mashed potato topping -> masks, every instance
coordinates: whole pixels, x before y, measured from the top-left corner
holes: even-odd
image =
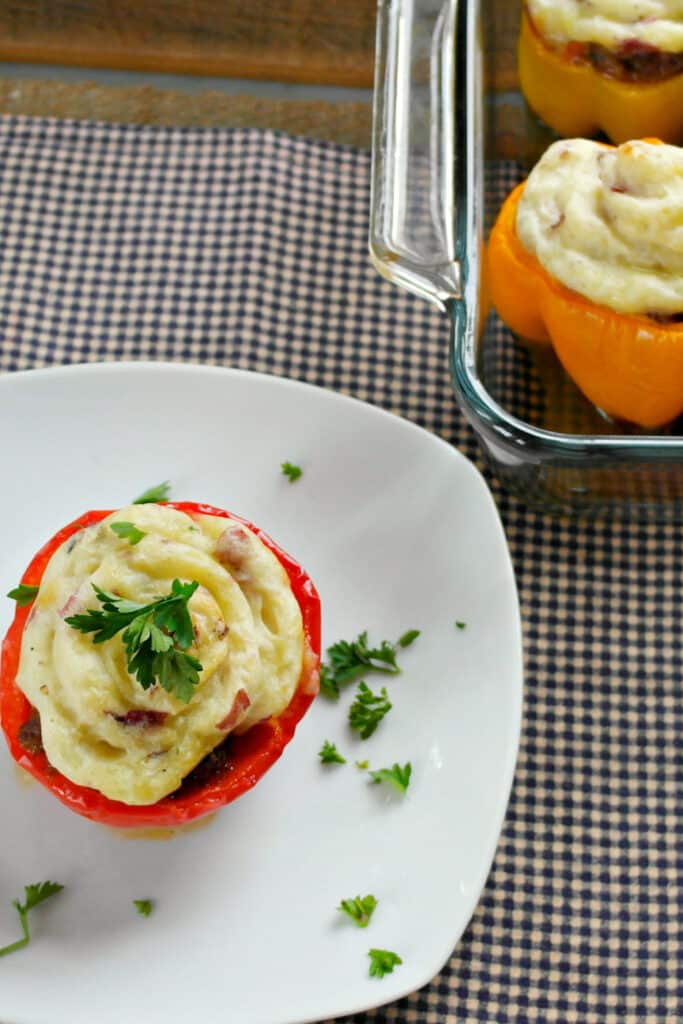
[[[641,43],[669,53],[683,53],[683,0],[527,0],[527,7],[534,25],[549,42],[559,44],[573,42],[596,43],[616,52],[624,44]]]
[[[176,789],[187,774],[233,730],[241,733],[259,720],[281,713],[291,700],[300,676],[305,652],[301,612],[279,560],[257,537],[237,520],[208,515],[189,515],[166,506],[149,504],[126,507],[69,539],[50,559],[23,636],[17,685],[40,713],[43,746],[50,763],[73,782],[96,789],[110,798],[134,805],[153,804]],[[195,637],[191,652],[203,665],[193,698],[186,704],[157,685],[146,691],[128,671],[120,634],[101,644],[65,623],[65,618],[99,606],[92,586],[138,603],[148,603],[168,594],[174,578],[200,583],[188,604]],[[134,545],[110,529],[114,522],[130,522],[146,535]]]
[[[670,315],[683,313],[683,148],[635,141],[611,149],[591,141],[578,139],[556,142],[547,151],[528,177],[518,206],[516,226],[519,239],[551,275],[566,286],[598,304],[623,313]]]

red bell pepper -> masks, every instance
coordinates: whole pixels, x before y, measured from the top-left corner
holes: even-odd
[[[277,558],[287,573],[292,591],[301,609],[305,642],[304,662],[296,690],[288,706],[279,716],[257,723],[244,733],[230,737],[229,759],[224,768],[207,782],[165,797],[153,805],[136,806],[109,799],[95,789],[78,785],[67,778],[50,765],[44,752],[30,753],[19,743],[19,731],[31,716],[33,708],[16,684],[23,631],[32,606],[18,607],[2,646],[0,665],[0,720],[13,758],[67,806],[89,819],[117,827],[166,827],[179,825],[215,811],[252,788],[278,758],[293,736],[297,725],[318,692],[320,655],[320,602],[316,589],[304,570],[263,532],[242,518],[212,506],[190,502],[168,502],[168,506],[190,515],[209,515],[234,518],[255,534]],[[27,585],[37,586],[53,553],[74,533],[103,519],[112,512],[99,510],[86,513],[62,529],[40,549],[26,569],[21,582]]]

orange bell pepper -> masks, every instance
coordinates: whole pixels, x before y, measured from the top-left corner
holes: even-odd
[[[661,427],[683,413],[683,322],[660,323],[644,315],[624,314],[593,302],[565,286],[547,272],[535,256],[525,249],[518,237],[516,229],[517,207],[524,188],[521,182],[506,199],[491,233],[486,255],[487,288],[494,306],[502,320],[517,334],[532,341],[551,344],[566,371],[589,400],[612,417],[648,428]]]
[[[627,82],[605,75],[575,53],[575,46],[554,48],[543,39],[525,9],[522,19],[518,51],[518,66],[521,88],[530,106],[541,119],[559,134],[566,137],[590,137],[601,130],[616,143],[649,135],[656,135],[663,141],[677,143],[683,140],[683,73],[653,82]]]

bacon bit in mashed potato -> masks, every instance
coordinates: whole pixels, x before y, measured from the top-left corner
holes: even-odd
[[[226,732],[231,731],[238,723],[248,708],[250,707],[251,701],[246,690],[240,689],[235,696],[232,707],[224,719],[217,724],[217,729]]]
[[[76,594],[71,594],[65,603],[59,609],[58,613],[62,619],[63,619],[77,611],[78,599]]]
[[[250,549],[249,538],[246,530],[240,525],[227,528],[218,539],[216,546],[216,557],[222,564],[236,573],[241,580],[247,580],[249,575],[246,569]]]
[[[139,726],[145,728],[149,728],[163,724],[167,717],[167,713],[148,709],[133,709],[121,715],[109,712],[116,721],[126,726]]]

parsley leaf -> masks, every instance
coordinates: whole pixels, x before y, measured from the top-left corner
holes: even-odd
[[[28,912],[64,888],[61,884],[46,881],[42,883],[38,883],[25,886],[25,901],[22,905],[17,898],[11,902],[19,914],[23,937],[15,942],[0,948],[0,956],[6,955],[28,945],[30,941],[30,934],[28,924]]]
[[[169,500],[171,485],[167,480],[160,484],[150,488],[132,502],[132,504],[161,503]]]
[[[338,751],[335,745],[326,740],[325,740],[321,749],[319,752],[319,758],[323,764],[328,764],[332,763],[345,764],[346,760]]]
[[[358,927],[365,928],[369,922],[378,902],[374,895],[370,894],[363,897],[359,896],[348,899],[343,899],[337,909],[339,911],[348,915]]]
[[[374,784],[378,784],[385,782],[391,785],[401,793],[405,793],[409,785],[412,771],[412,767],[410,761],[402,767],[395,762],[391,769],[380,769],[369,772]]]
[[[47,881],[42,883],[32,884],[25,886],[25,903],[22,908],[26,912],[32,909],[49,898],[53,895],[63,890],[64,887],[60,884]]]
[[[367,770],[369,766],[369,760],[356,760],[355,763],[356,767],[360,770]]]
[[[369,976],[382,978],[387,974],[393,972],[394,967],[403,963],[402,959],[395,952],[381,949],[374,948],[367,951],[370,958]]]
[[[416,629],[412,629],[403,634],[398,641],[398,647],[405,648],[411,645],[420,635],[421,631]]]
[[[33,602],[39,591],[39,587],[28,585],[22,583],[8,592],[6,596],[11,599],[15,600],[19,607],[24,607]]]
[[[460,630],[464,630],[466,627],[466,623],[462,621],[456,621],[454,624],[456,629]]]
[[[139,915],[145,917],[149,917],[154,907],[153,901],[149,899],[134,899],[133,903]]]
[[[299,466],[286,461],[281,464],[281,470],[283,474],[288,477],[290,483],[293,483],[303,475],[303,471]]]
[[[146,605],[142,605],[110,594],[93,584],[93,589],[103,607],[65,618],[67,624],[84,633],[94,633],[93,642],[97,644],[110,639],[123,629],[122,639],[126,650],[128,671],[135,676],[144,690],[157,683],[186,704],[191,700],[203,666],[195,657],[186,653],[193,641],[193,628],[187,604],[199,585],[196,581],[184,584],[175,578],[170,594]]]
[[[358,731],[362,739],[367,739],[373,734],[380,722],[392,707],[392,703],[388,700],[386,688],[382,688],[379,695],[373,693],[365,682],[360,682],[355,699],[349,710],[349,723],[351,728]]]
[[[127,539],[131,546],[135,545],[146,535],[145,532],[140,530],[131,522],[122,521],[113,523],[110,528],[116,535],[123,539]]]
[[[161,652],[155,655],[152,662],[152,676],[157,678],[164,690],[175,695],[180,700],[185,703],[189,703],[193,696],[195,687],[199,681],[199,673],[203,666],[196,658],[182,651],[173,648],[166,652]]]

